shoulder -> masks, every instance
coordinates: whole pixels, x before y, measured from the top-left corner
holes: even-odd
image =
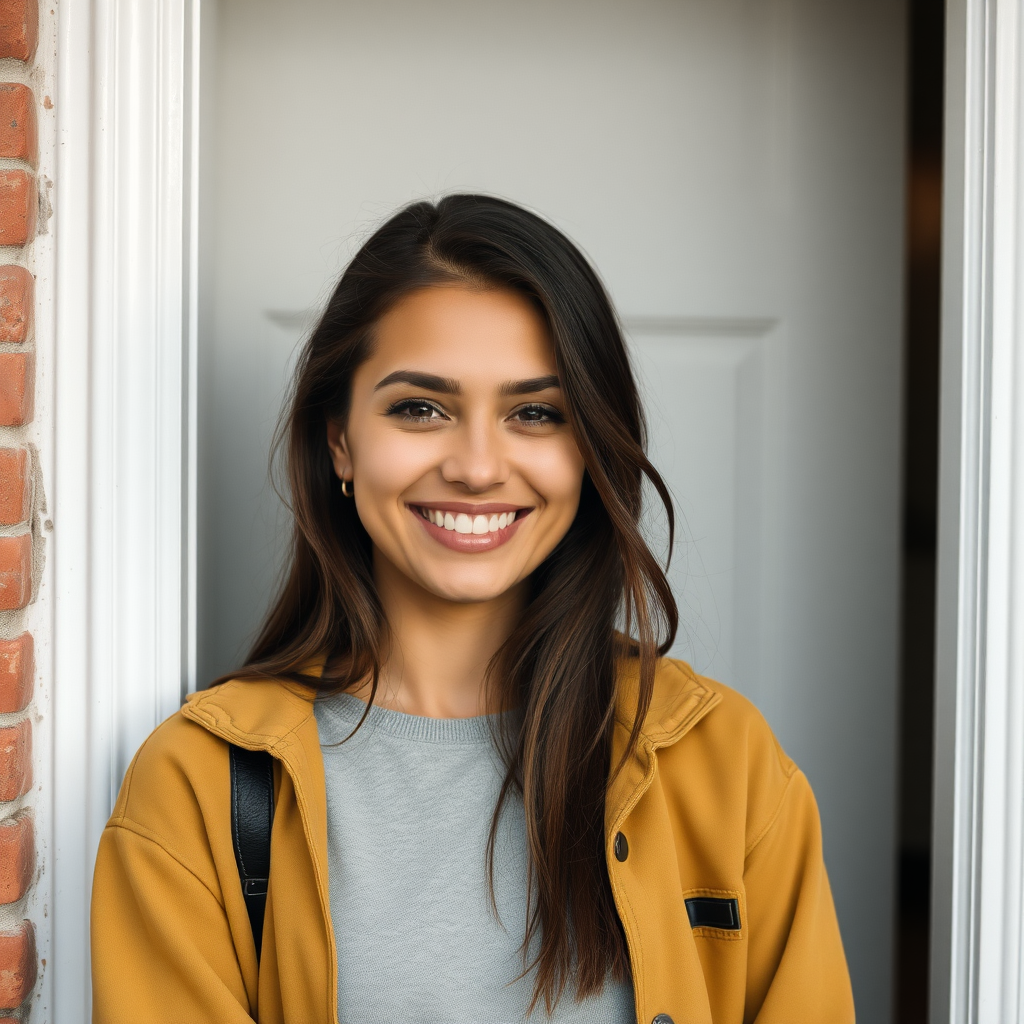
[[[233,680],[190,695],[185,705],[159,725],[141,745],[126,773],[109,825],[148,830],[173,838],[210,815],[220,817],[228,813],[230,787],[228,753],[230,744],[271,749],[312,714],[312,702],[289,685],[273,680],[240,681]]]
[[[763,715],[751,701],[735,690],[713,679],[698,674],[684,661],[663,656],[657,664],[651,700],[640,732],[657,749],[672,747],[684,737],[695,734],[701,743],[733,760],[742,748],[757,761],[776,759],[782,770],[791,773],[795,768],[780,747]],[[637,667],[634,659],[620,661],[617,718],[620,725],[629,731],[635,721],[636,705]]]
[[[725,759],[741,762],[758,771],[774,770],[787,779],[797,771],[797,767],[785,752],[761,711],[752,701],[737,691],[717,681],[694,674],[694,678],[716,698],[706,712],[692,728],[692,743],[701,744]],[[685,671],[693,672],[685,663],[678,662]]]
[[[158,726],[141,745],[127,770],[109,822],[110,827],[124,827],[159,840],[165,845],[189,830],[189,824],[198,824],[204,815],[204,808],[223,791],[225,808],[227,804],[228,759],[226,742],[186,717],[180,709]],[[217,786],[223,774],[225,787]]]
[[[720,682],[698,675],[684,662],[664,658],[656,679],[655,699],[665,707],[696,702],[685,694],[700,694],[700,705],[687,724],[657,747],[657,760],[663,783],[671,790],[685,789],[701,791],[713,799],[717,816],[730,808],[741,817],[748,843],[752,843],[771,825],[795,779],[803,778],[794,762],[785,752],[762,713],[748,698]]]

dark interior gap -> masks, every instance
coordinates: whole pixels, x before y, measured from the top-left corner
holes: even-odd
[[[938,435],[944,53],[945,5],[939,0],[909,0],[908,153],[906,271],[904,462],[903,499],[899,798],[898,903],[896,958],[896,1021],[900,1024],[927,1024],[928,986],[932,795]]]

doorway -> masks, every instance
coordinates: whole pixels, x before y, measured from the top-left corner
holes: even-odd
[[[893,945],[887,922],[893,919],[897,769],[905,56],[904,10],[899,3],[732,0],[701,2],[436,3],[223,0],[203,4],[199,448],[199,680],[207,681],[238,664],[269,597],[287,536],[287,518],[267,482],[268,446],[297,346],[347,257],[376,222],[402,202],[460,189],[506,194],[550,218],[581,244],[602,274],[623,317],[648,399],[654,460],[670,483],[686,522],[672,577],[685,624],[675,653],[751,697],[812,781],[821,807],[828,863],[862,1020],[891,1020]]]

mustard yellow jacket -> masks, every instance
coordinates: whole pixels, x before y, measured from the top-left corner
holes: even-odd
[[[287,682],[230,682],[190,696],[186,706],[156,729],[134,758],[99,846],[92,901],[92,958],[95,1022],[120,1022],[314,1024],[337,1021],[335,942],[329,910],[325,781],[310,690]],[[606,799],[607,860],[614,897],[629,945],[638,1024],[851,1024],[854,1013],[848,973],[823,860],[818,813],[808,781],[783,752],[760,714],[739,694],[694,674],[683,662],[663,660],[637,752],[615,779]],[[231,838],[228,743],[270,751],[276,760],[272,864],[260,970],[242,895]],[[739,929],[690,928],[685,900],[703,895],[738,900]],[[622,672],[613,756],[617,762],[628,736],[636,679],[627,665]],[[629,844],[624,862],[613,852],[619,831]]]

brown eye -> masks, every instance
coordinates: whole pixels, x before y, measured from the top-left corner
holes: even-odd
[[[427,400],[417,399],[407,399],[395,403],[388,408],[387,415],[396,415],[401,419],[408,421],[424,422],[434,420],[447,418],[440,408]]]
[[[564,417],[555,409],[551,407],[538,405],[528,405],[520,408],[513,413],[513,417],[524,423],[564,423]]]

